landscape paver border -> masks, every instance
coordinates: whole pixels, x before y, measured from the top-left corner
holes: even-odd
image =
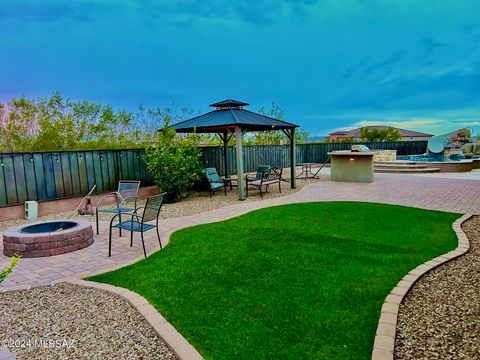
[[[402,278],[386,297],[381,309],[372,352],[371,360],[394,360],[394,352],[398,315],[401,303],[413,285],[417,281],[425,274],[435,268],[466,254],[469,250],[470,246],[468,238],[460,226],[474,215],[469,213],[463,215],[452,224],[452,228],[457,236],[458,242],[456,249],[428,261],[412,270]]]
[[[299,191],[289,196],[281,197],[253,203],[244,203],[223,207],[220,215],[218,209],[173,220],[162,235],[162,244],[167,245],[173,232],[187,227],[226,220],[256,210],[267,207],[283,205],[291,203],[334,201],[356,201],[374,203],[390,204],[441,211],[460,212],[467,210],[470,214],[477,209],[455,209],[448,206],[433,206],[429,203],[420,202],[417,198],[411,202],[398,201],[394,196],[391,200],[390,196],[382,199],[372,198],[341,196],[333,198],[329,196],[311,197],[307,188],[315,189],[318,184],[309,184]],[[469,248],[468,239],[461,229],[461,224],[473,215],[464,215],[451,225],[458,236],[459,244],[455,250],[428,261],[408,273],[397,285],[386,298],[377,329],[372,356],[372,360],[380,360],[393,359],[393,353],[399,305],[415,281],[428,271],[446,262],[465,254]],[[174,336],[179,333],[169,324],[159,328],[168,339],[162,338],[180,359],[198,359],[202,357],[185,339],[184,348],[175,342],[179,339]],[[67,282],[74,281],[88,283],[88,287],[107,286],[107,284],[96,283],[79,279],[83,277],[92,276],[111,271],[130,265],[144,258],[142,255],[121,263],[116,263],[109,267],[77,273],[75,279],[72,275],[56,279],[51,283]],[[0,288],[0,292],[23,290],[46,285],[34,283],[30,285],[24,284]],[[155,248],[147,252],[149,256],[159,250]],[[152,310],[147,306],[143,306],[143,310]],[[408,179],[408,176],[402,175],[402,178]],[[130,291],[122,288],[113,287],[126,291]],[[339,184],[329,184],[334,187]],[[134,293],[137,298],[141,296]],[[446,203],[443,198],[442,204]],[[146,317],[147,323],[150,320]],[[358,187],[354,183],[354,188]],[[322,191],[321,195],[326,193]]]
[[[203,359],[199,352],[152,306],[145,298],[138,294],[125,288],[115,286],[108,284],[89,281],[73,277],[68,277],[52,281],[49,286],[54,286],[61,283],[66,283],[87,288],[92,288],[104,291],[120,297],[129,302],[132,307],[141,314],[149,325],[154,329],[157,334],[180,360],[199,360]],[[2,291],[4,293],[13,291],[28,290],[33,287],[30,285],[20,285],[7,288]],[[7,349],[0,349],[0,360],[9,359],[16,359]]]

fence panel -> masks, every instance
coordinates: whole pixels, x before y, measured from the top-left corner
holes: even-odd
[[[244,151],[243,158],[245,172],[251,172],[256,171],[258,165],[266,163],[278,167],[290,167],[289,145],[254,145],[242,147]],[[352,143],[310,143],[296,145],[296,157],[297,163],[307,162],[320,163],[327,161],[328,157],[327,153],[332,151],[347,150],[351,148]],[[397,155],[411,155],[422,154],[426,152],[427,145],[427,141],[400,141],[398,142],[369,142],[355,143],[365,145],[372,149],[385,150],[397,150]],[[202,161],[206,167],[215,167],[220,174],[224,174],[223,147],[202,147]],[[229,174],[236,174],[236,152],[235,147],[230,146],[227,152],[228,160]]]
[[[144,149],[130,149],[128,150],[78,151],[52,152],[18,153],[0,153],[0,207],[20,204],[27,200],[43,201],[85,195],[96,184],[96,192],[115,191],[119,180],[140,180],[143,185],[152,185],[152,178],[147,172],[143,159]]]
[[[96,193],[115,190],[119,180],[140,180],[143,185],[152,185],[152,179],[143,160],[144,149],[81,151],[19,153],[0,153],[0,207],[21,204],[27,200],[43,201],[84,195],[96,184]],[[289,145],[257,145],[255,146],[244,146],[244,163],[245,171],[250,172],[256,171],[258,165],[266,163],[278,167],[290,167]],[[297,163],[306,162],[323,163],[328,159],[327,152],[350,149],[351,143],[314,143],[312,144],[299,144],[296,148]],[[426,150],[427,141],[412,141],[410,142],[380,142],[362,143],[373,149],[396,149],[398,155],[423,154]],[[207,167],[216,167],[220,174],[224,173],[224,155],[222,147],[202,147],[202,162]],[[228,147],[227,152],[229,174],[236,174],[236,156],[235,147]]]

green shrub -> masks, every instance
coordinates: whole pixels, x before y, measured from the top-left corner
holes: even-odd
[[[9,266],[5,268],[0,271],[0,283],[2,283],[5,279],[13,270],[13,269],[20,258],[20,256],[12,256],[11,261]]]
[[[189,195],[195,184],[201,179],[203,167],[201,161],[201,153],[199,147],[199,137],[196,135],[185,137],[177,137],[175,130],[168,127],[168,120],[166,120],[162,130],[158,134],[158,138],[155,146],[146,149],[145,158],[145,162],[148,170],[152,177],[155,184],[159,186],[162,192],[167,192],[166,199],[167,202],[174,202],[179,201]]]

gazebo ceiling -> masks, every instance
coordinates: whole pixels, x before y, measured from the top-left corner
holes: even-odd
[[[238,126],[244,131],[288,130],[299,126],[292,123],[282,121],[263,115],[246,110],[241,107],[249,104],[235,100],[228,99],[209,105],[217,108],[214,110],[170,126],[178,132],[183,133],[197,132],[198,133],[212,133],[223,132],[227,130],[233,130]]]

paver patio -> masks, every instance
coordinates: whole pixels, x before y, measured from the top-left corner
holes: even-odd
[[[245,202],[188,217],[167,219],[160,222],[160,233],[163,245],[167,244],[169,235],[173,232],[184,227],[227,219],[260,208],[291,203],[319,201],[361,201],[401,205],[460,213],[480,214],[480,181],[464,179],[439,177],[426,177],[390,174],[376,174],[374,183],[344,183],[327,181],[315,183],[307,186],[300,191],[288,196],[257,202]],[[100,236],[95,236],[95,242],[88,248],[71,253],[51,257],[22,259],[14,271],[0,287],[0,291],[8,287],[28,285],[37,286],[49,284],[53,281],[66,277],[84,277],[127,265],[143,258],[143,253],[139,236],[135,237],[134,246],[129,248],[129,234],[125,233],[121,239],[116,231],[112,248],[112,258],[107,257],[108,247],[108,222],[100,222]],[[155,233],[153,231],[145,233],[147,253],[159,250]],[[0,255],[0,267],[7,266],[10,258]]]

